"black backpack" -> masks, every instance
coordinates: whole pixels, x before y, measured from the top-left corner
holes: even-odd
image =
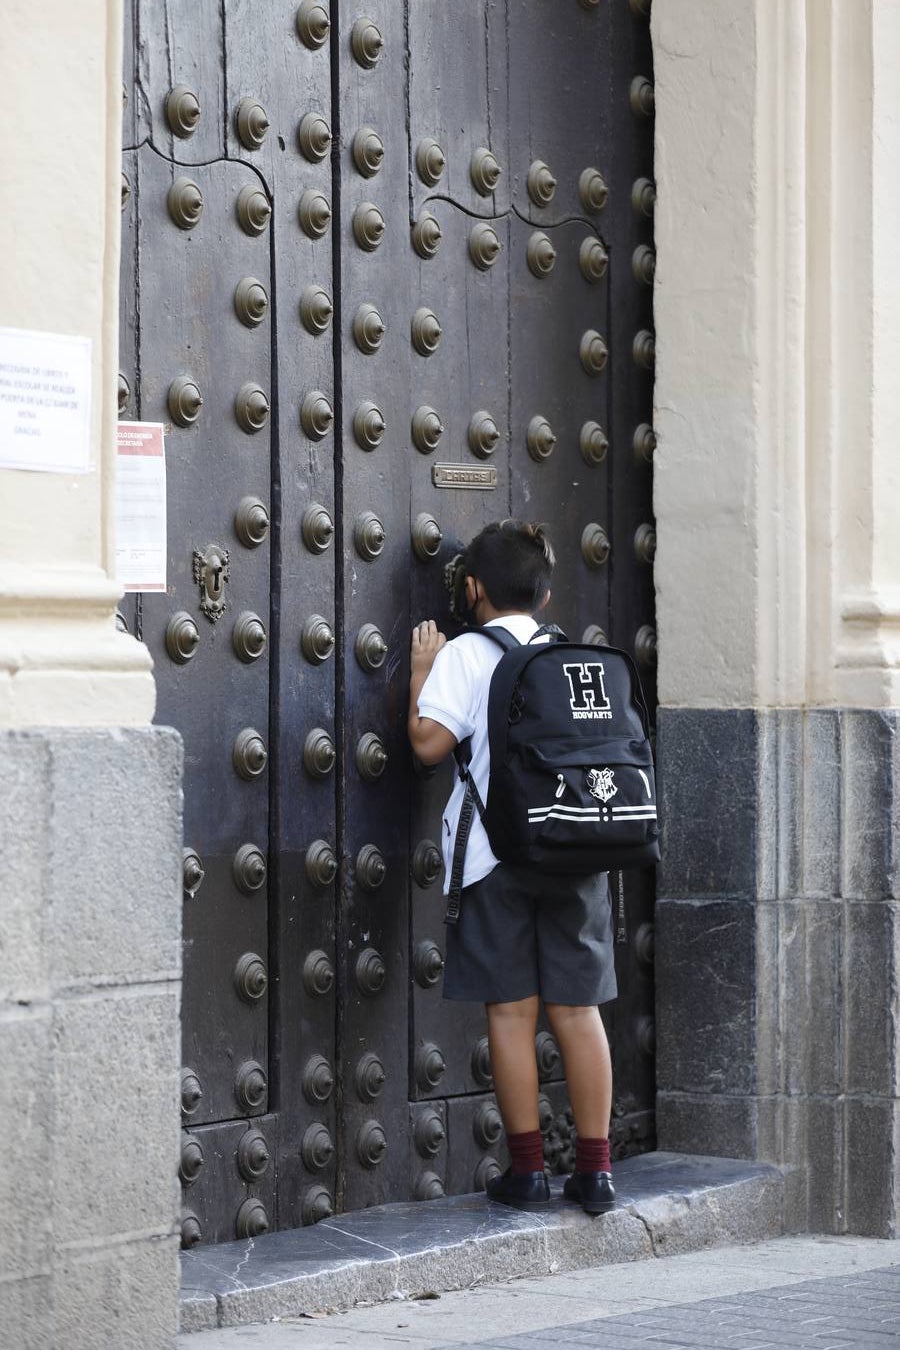
[[[505,649],[491,677],[487,708],[490,772],[486,805],[482,802],[468,770],[472,747],[467,739],[455,751],[459,773],[466,786],[453,857],[447,922],[457,922],[466,844],[475,809],[479,811],[492,851],[502,862],[546,873],[588,874],[654,865],[659,859],[657,808],[649,723],[638,673],[629,655],[615,648],[570,643],[555,625],[538,629],[528,644],[521,644],[505,628],[493,626],[476,630]],[[548,633],[550,641],[536,645],[534,638]]]

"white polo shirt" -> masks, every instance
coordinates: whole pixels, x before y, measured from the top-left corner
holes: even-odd
[[[470,771],[483,802],[487,799],[490,766],[487,721],[487,702],[491,676],[504,651],[500,645],[471,631],[449,642],[438,653],[418,699],[418,715],[437,721],[452,733],[458,742],[472,736]],[[463,886],[471,885],[485,876],[499,863],[490,847],[484,827],[476,811],[473,819],[465,858]],[[456,832],[466,789],[458,776],[444,812],[442,826],[442,850],[444,862],[444,893],[448,894]],[[539,626],[529,614],[516,614],[492,620],[486,626],[504,627],[521,642],[528,642]]]

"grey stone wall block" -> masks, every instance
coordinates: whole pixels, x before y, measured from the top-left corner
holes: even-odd
[[[838,900],[784,901],[779,905],[780,1015],[779,1054],[781,1062],[780,1089],[789,1093],[836,1094],[841,1091],[843,1068],[842,1021],[842,905]]]
[[[841,810],[842,784],[841,713],[837,710],[813,710],[791,714],[804,718],[804,757],[802,783],[804,808],[802,814],[803,842],[801,883],[792,892],[807,897],[835,897],[841,894]]]
[[[127,1233],[173,1231],[178,1217],[177,1171],[179,1154],[178,989],[175,985],[153,989],[134,989],[67,1000],[56,1007],[54,1019],[54,1086],[56,1110],[52,1221],[58,1244]]]
[[[842,717],[843,771],[842,894],[846,897],[876,899],[897,895],[897,857],[898,839],[893,830],[896,814],[894,770],[897,758],[896,738],[899,713],[871,710],[846,710]]]
[[[169,729],[147,728],[97,732],[60,731],[49,735],[52,813],[48,843],[48,884],[53,897],[53,976],[58,985],[173,977],[180,972],[181,842],[181,740]]]
[[[758,1098],[746,1096],[700,1095],[659,1091],[656,1102],[656,1119],[658,1148],[666,1151],[736,1158],[750,1158],[761,1156],[757,1144]]]
[[[0,1000],[36,999],[47,996],[48,986],[45,957],[45,879],[48,802],[46,746],[42,738],[24,733],[4,732],[0,734],[0,896],[2,900],[2,923],[0,927]]]
[[[54,1346],[96,1350],[172,1350],[177,1327],[177,1305],[179,1281],[178,1245],[175,1236],[149,1242],[129,1243],[96,1249],[69,1251],[59,1265],[54,1282]]]
[[[803,773],[803,715],[794,709],[758,712],[759,738],[757,872],[757,890],[760,895],[778,897],[798,893],[802,871]]]
[[[785,1224],[788,1231],[844,1232],[843,1195],[844,1113],[842,1100],[836,1098],[780,1095],[762,1098],[759,1103],[759,1152],[761,1157],[784,1164],[787,1159],[785,1194]]]
[[[853,901],[846,902],[844,970],[846,1022],[845,1028],[847,1092],[894,1096],[900,1093],[898,1078],[898,1022],[900,1015],[898,988],[900,953],[900,907],[895,903]]]
[[[658,1085],[661,1089],[739,1095],[753,1091],[756,1084],[756,915],[753,906],[742,901],[682,901],[661,898],[656,905],[656,945],[665,957],[657,966],[656,1032]]]
[[[762,1094],[778,1092],[782,1086],[782,1000],[781,985],[782,977],[780,943],[780,906],[776,901],[758,903],[756,910],[756,1023],[757,1091]]]
[[[660,708],[658,715],[658,771],[662,836],[661,894],[674,898],[693,896],[752,897],[756,889],[758,738],[757,714],[749,709],[728,711]]]
[[[0,1213],[6,1216],[1,1244],[0,1276],[6,1278],[30,1276],[47,1270],[50,1238],[51,1172],[50,1163],[51,1133],[55,1125],[50,1077],[51,1053],[51,1010],[46,1004],[36,1008],[6,1008],[0,1011],[0,1118],[4,1123],[3,1160],[0,1169]],[[27,1194],[22,1184],[27,1178]],[[0,1345],[8,1344],[0,1335]]]
[[[62,1350],[61,1344],[54,1339],[51,1317],[52,1301],[51,1276],[47,1274],[26,1279],[0,1280],[0,1346],[16,1350]]]
[[[862,1100],[848,1097],[845,1104],[846,1136],[846,1202],[845,1223],[847,1231],[865,1235],[894,1238],[899,1236],[897,1200],[897,1143],[900,1103],[896,1100]]]

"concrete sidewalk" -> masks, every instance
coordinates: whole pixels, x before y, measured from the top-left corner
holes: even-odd
[[[388,1304],[340,1313],[309,1314],[276,1322],[201,1332],[179,1338],[179,1350],[335,1350],[342,1346],[366,1350],[552,1350],[595,1346],[610,1350],[732,1350],[770,1350],[771,1346],[816,1350],[893,1350],[900,1345],[900,1241],[805,1236],[777,1238],[757,1243],[511,1281],[440,1295],[424,1289]]]

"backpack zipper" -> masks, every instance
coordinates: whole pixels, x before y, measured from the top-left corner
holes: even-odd
[[[558,780],[558,786],[555,795],[555,799],[560,799],[565,792],[566,784],[564,775],[560,772],[557,776]]]

